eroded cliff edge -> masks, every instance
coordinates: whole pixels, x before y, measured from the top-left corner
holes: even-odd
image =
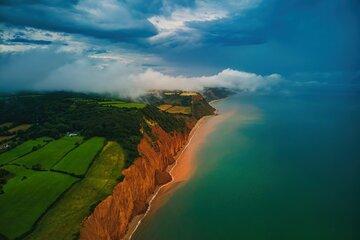
[[[115,187],[112,194],[99,204],[91,215],[84,220],[80,235],[80,239],[88,240],[93,239],[122,239],[128,230],[128,226],[133,217],[146,211],[147,207],[147,201],[154,192],[157,187],[171,180],[171,176],[166,171],[169,166],[174,163],[177,153],[184,147],[187,142],[190,131],[195,125],[197,120],[206,115],[212,114],[214,111],[202,97],[196,96],[193,100],[194,112],[194,116],[184,118],[186,123],[186,129],[182,131],[177,131],[167,132],[155,123],[149,124],[150,132],[144,132],[143,137],[138,146],[139,156],[130,167],[123,171],[124,180]]]

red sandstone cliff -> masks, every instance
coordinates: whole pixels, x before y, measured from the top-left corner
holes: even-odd
[[[189,132],[181,133],[176,132],[168,133],[163,130],[158,126],[152,126],[152,132],[157,138],[156,142],[152,142],[150,138],[146,134],[142,139],[138,147],[140,155],[130,167],[123,171],[125,179],[114,188],[112,195],[108,197],[97,206],[94,211],[84,222],[81,232],[80,239],[86,240],[113,239],[119,239],[123,238],[127,230],[129,223],[133,217],[146,211],[148,198],[153,194],[157,186],[161,185],[171,180],[171,176],[166,171],[167,167],[176,161],[174,158],[179,150],[186,144]],[[189,129],[193,127],[193,122],[189,125]]]

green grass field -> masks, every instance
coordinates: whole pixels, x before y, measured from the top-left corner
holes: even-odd
[[[40,147],[44,146],[47,142],[51,140],[51,138],[47,138],[45,137],[43,138],[38,138],[33,140],[29,140],[18,146],[4,153],[0,154],[0,165],[6,164],[14,160],[15,159],[20,157],[28,153],[32,152],[33,148],[34,147],[38,146]]]
[[[157,107],[159,108],[159,109],[163,111],[165,111],[174,106],[170,104],[163,104]]]
[[[159,108],[159,109],[166,112],[174,114],[184,114],[188,115],[191,114],[191,107],[187,106],[176,106],[169,104],[163,104],[157,107]]]
[[[100,137],[93,137],[83,143],[68,154],[56,164],[53,168],[55,170],[61,171],[76,175],[81,176],[85,174],[89,166],[92,162],[97,153],[102,149],[105,141],[105,139]]]
[[[134,108],[141,109],[145,107],[146,105],[147,104],[137,102],[133,102],[115,101],[102,101],[104,102],[99,102],[101,105],[106,106],[111,106],[121,108]]]
[[[41,219],[36,226],[35,231],[28,236],[28,239],[37,239],[41,240],[46,239],[78,239],[78,235],[83,219],[91,213],[91,209],[100,201],[110,194],[117,183],[117,178],[121,175],[121,171],[125,164],[124,154],[122,149],[117,142],[108,142],[90,167],[84,179],[77,183],[68,191],[64,195]]]
[[[183,106],[174,106],[166,110],[166,112],[176,114],[178,113],[183,114],[187,114],[187,115],[191,114],[191,107]]]
[[[76,147],[76,144],[82,142],[82,137],[77,136],[71,137],[66,136],[58,140],[53,141],[48,144],[42,148],[36,151],[26,155],[25,156],[15,160],[13,163],[24,165],[30,168],[35,165],[40,164],[42,169],[49,169],[57,163],[61,159],[65,156],[64,155]]]
[[[8,181],[4,188],[4,193],[0,195],[0,233],[11,239],[18,237],[30,230],[35,222],[58,197],[62,193],[74,183],[78,179],[68,175],[49,171],[36,171],[25,169],[25,168],[13,165],[8,165],[3,168],[16,175]]]

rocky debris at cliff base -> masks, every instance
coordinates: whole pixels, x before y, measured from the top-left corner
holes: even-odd
[[[150,205],[146,202],[139,201],[135,201],[134,204],[133,213],[133,217],[140,214],[144,214],[147,210],[149,206]]]
[[[155,173],[155,179],[156,185],[163,185],[171,181],[172,179],[171,175],[167,172],[166,171],[162,171],[156,170]]]

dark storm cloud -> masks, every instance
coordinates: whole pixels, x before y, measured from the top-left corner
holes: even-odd
[[[204,44],[216,44],[232,46],[241,45],[255,45],[265,43],[267,40],[267,34],[266,29],[263,22],[259,21],[258,17],[253,16],[249,13],[245,14],[247,15],[237,16],[203,24],[197,23],[193,23],[189,25],[202,33],[203,39]]]
[[[194,4],[194,0],[185,0],[165,5],[163,1],[159,0],[151,1],[138,0],[130,1],[105,1],[110,4],[104,9],[99,8],[104,1],[91,0],[87,1],[74,1],[46,0],[36,1],[6,0],[0,2],[0,22],[22,27],[31,27],[45,30],[77,34],[116,41],[123,42],[133,41],[137,39],[143,39],[158,34],[154,27],[147,19],[148,16],[158,14],[166,9],[170,10],[177,7],[189,7]],[[98,13],[103,14],[103,18],[95,19],[97,14],[93,11],[99,11]]]
[[[74,58],[73,54],[63,53],[56,53],[55,51],[38,49],[17,54],[4,54],[0,55],[0,77],[1,75],[0,88],[3,91],[32,90],[34,90],[34,86],[39,81],[47,77],[48,74],[67,63],[73,62],[75,58]]]
[[[181,66],[184,70],[205,67],[213,71],[228,67],[250,71],[264,74],[274,72],[291,75],[296,72],[312,72],[322,71],[326,72],[341,71],[358,71],[360,67],[360,58],[358,53],[360,49],[360,1],[324,0],[311,1],[291,0],[269,0],[263,2],[257,7],[241,13],[233,12],[231,16],[213,22],[197,22],[189,23],[190,26],[198,31],[202,37],[200,45],[194,49],[182,49],[175,54],[167,49],[163,57],[168,61]]]
[[[44,40],[38,40],[22,38],[15,38],[13,39],[8,40],[9,42],[20,43],[39,44],[37,45],[48,45],[52,43],[52,41]]]
[[[28,4],[21,6],[8,5],[0,7],[0,21],[17,26],[31,27],[45,30],[79,34],[100,38],[104,38],[116,41],[128,41],[135,38],[145,38],[156,34],[155,29],[147,21],[143,20],[137,22],[137,25],[130,29],[127,29],[121,26],[114,28],[106,29],[106,28],[94,25],[82,19],[81,14],[76,10],[72,8],[55,8],[47,6],[35,4],[33,5]]]

